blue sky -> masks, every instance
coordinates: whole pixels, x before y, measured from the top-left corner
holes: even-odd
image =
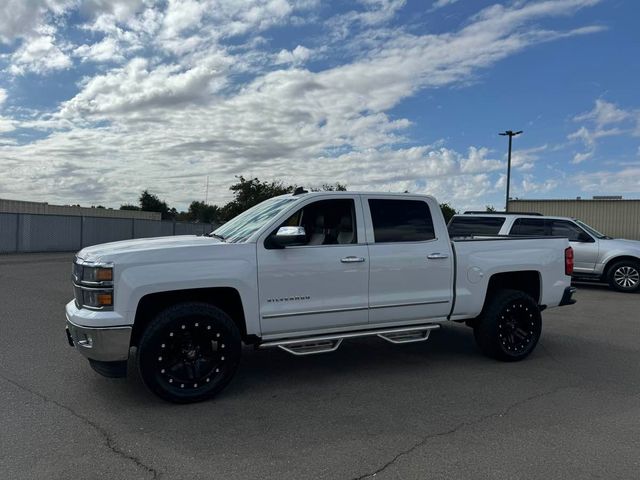
[[[515,139],[511,195],[520,198],[567,198],[617,194],[629,198],[640,198],[640,64],[639,3],[631,0],[558,0],[497,2],[474,0],[363,0],[351,2],[322,2],[318,0],[32,0],[7,0],[0,11],[0,198],[114,206],[135,201],[141,189],[148,189],[180,209],[204,195],[208,175],[210,202],[228,201],[228,188],[237,174],[312,186],[339,181],[351,189],[429,193],[461,209],[504,205],[507,139],[496,134],[506,129],[525,130]]]

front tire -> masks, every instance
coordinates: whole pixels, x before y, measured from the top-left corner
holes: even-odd
[[[241,342],[239,330],[231,318],[219,308],[208,304],[192,302],[175,305],[161,312],[146,329],[140,341],[138,351],[138,366],[144,383],[154,393],[165,400],[176,403],[191,403],[210,399],[218,393],[229,383],[238,367],[241,353]]]
[[[518,361],[527,357],[534,349],[540,337],[542,328],[541,315],[539,308],[533,298],[524,292],[513,290],[503,290],[496,293],[486,306],[483,312],[474,324],[474,334],[477,344],[482,352],[489,357],[508,362]]]
[[[618,262],[617,262],[609,268],[607,278],[610,288],[620,292],[630,293],[638,291],[640,288],[640,262],[629,260],[623,260]]]

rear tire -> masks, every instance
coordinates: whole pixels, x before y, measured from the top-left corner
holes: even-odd
[[[238,367],[241,353],[241,340],[239,330],[231,318],[223,311],[212,305],[194,302],[175,305],[161,312],[149,325],[141,338],[138,349],[138,366],[144,383],[154,393],[165,400],[176,403],[191,403],[210,399],[222,390],[229,383]]]
[[[640,290],[640,262],[632,260],[622,260],[612,265],[608,270],[607,275],[607,279],[611,289],[621,292],[630,293]]]
[[[474,334],[476,342],[483,354],[489,357],[508,362],[518,361],[527,357],[534,349],[540,337],[542,326],[540,310],[532,297],[523,292],[515,290],[500,290],[491,298],[480,316],[474,324]]]

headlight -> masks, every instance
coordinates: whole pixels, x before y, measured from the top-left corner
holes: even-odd
[[[79,308],[99,309],[111,310],[114,302],[113,293],[113,266],[110,264],[89,264],[85,263],[80,259],[77,258],[73,265],[72,276],[74,287],[74,293],[76,304]]]
[[[98,308],[113,307],[113,290],[111,289],[106,290],[94,288],[86,288],[75,286],[75,292],[76,302],[80,308],[84,307],[91,308]]]
[[[75,283],[86,285],[99,285],[110,284],[113,280],[113,267],[109,266],[91,266],[76,264],[74,264],[73,275]]]

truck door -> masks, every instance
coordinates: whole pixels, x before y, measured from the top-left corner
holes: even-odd
[[[269,234],[274,233],[282,226],[304,226],[307,239],[305,245],[281,249],[270,248],[264,237],[257,245],[259,297],[262,335],[266,336],[285,332],[289,333],[366,325],[368,320],[368,297],[369,265],[368,250],[365,241],[364,224],[360,197],[356,195],[340,195],[337,199],[335,193],[328,199],[314,197]]]
[[[452,251],[442,215],[436,202],[420,197],[365,196],[363,200],[366,217],[370,264],[369,291],[369,324],[376,324],[390,322],[400,323],[418,320],[445,318],[451,311],[453,275],[453,264]]]

